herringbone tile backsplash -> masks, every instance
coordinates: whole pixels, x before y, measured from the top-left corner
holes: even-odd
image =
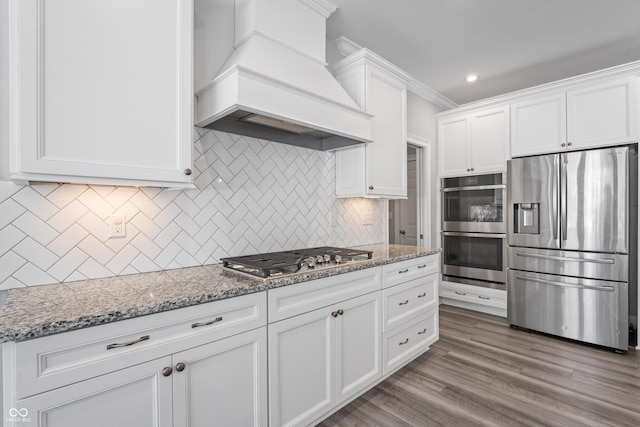
[[[0,181],[0,289],[70,281],[217,263],[221,257],[325,245],[348,246],[381,242],[383,238],[383,207],[381,201],[369,199],[335,199],[335,163],[333,154],[197,128],[194,132],[194,180],[197,190],[176,191],[153,188],[44,184],[21,187],[7,181]],[[109,238],[109,215],[122,212],[126,217],[126,238]],[[362,225],[365,216],[373,216],[372,225]]]

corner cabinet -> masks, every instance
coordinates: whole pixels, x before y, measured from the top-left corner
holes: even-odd
[[[569,151],[636,142],[638,137],[638,76],[627,76],[577,88],[569,91],[545,96],[534,96],[511,104],[511,155],[515,157],[563,151]]]
[[[506,170],[506,162],[509,157],[509,106],[504,106],[485,110],[480,110],[458,115],[438,118],[438,130],[439,176],[454,176],[471,175]]]
[[[10,177],[15,180],[172,187],[191,187],[192,78],[193,0],[137,0],[123,8],[108,0],[84,1],[9,0],[10,20],[9,50],[10,72]]]
[[[407,110],[406,95],[409,78],[400,70],[365,48],[337,62],[334,66],[336,78],[361,108],[372,115],[372,136],[373,142],[336,151],[336,196],[341,197],[369,197],[402,198],[407,197],[406,156],[406,122]]]

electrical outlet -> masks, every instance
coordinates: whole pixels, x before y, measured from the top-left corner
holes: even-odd
[[[110,237],[126,237],[126,220],[124,214],[114,214],[110,216]]]

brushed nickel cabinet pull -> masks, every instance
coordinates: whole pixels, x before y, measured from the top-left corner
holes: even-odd
[[[146,335],[132,341],[124,343],[116,343],[107,345],[107,350],[113,349],[116,348],[124,347],[133,345],[143,341],[149,340],[149,335]]]
[[[418,335],[425,334],[427,330],[425,327],[422,331],[418,332]]]
[[[407,273],[409,270],[407,269],[402,270],[398,271],[399,274]]]
[[[419,269],[426,268],[426,264],[424,264],[417,267]]]
[[[409,300],[405,300],[404,302],[400,302],[399,305],[405,305],[409,303]]]
[[[427,294],[425,293],[427,292],[423,293],[417,296],[419,298],[425,297]]]
[[[492,299],[490,298],[491,297],[481,296],[481,295],[477,297],[484,300],[488,300]]]
[[[406,338],[404,341],[399,343],[399,345],[404,345],[408,343],[409,339],[410,338]]]
[[[466,295],[466,293],[457,291],[455,291],[455,294],[458,295],[462,295],[462,296]]]
[[[193,328],[195,328],[210,325],[219,322],[223,320],[223,317],[220,316],[212,320],[207,322],[194,323],[190,326]]]

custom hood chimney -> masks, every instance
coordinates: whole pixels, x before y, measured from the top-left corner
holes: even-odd
[[[326,18],[337,9],[325,0],[235,0],[235,38],[234,51],[211,83],[196,93],[196,126],[203,127],[320,150],[330,150],[371,141],[371,116],[361,110],[326,68],[325,57]]]

